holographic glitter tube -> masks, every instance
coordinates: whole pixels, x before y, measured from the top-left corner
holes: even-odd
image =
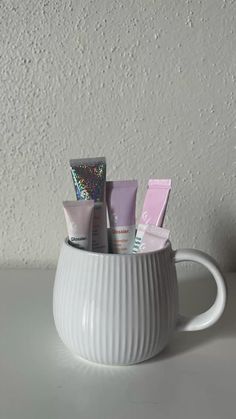
[[[106,189],[105,187],[106,183],[106,162],[105,157],[96,157],[98,158],[75,159],[70,160],[71,172],[76,194],[77,200],[94,200],[93,234],[92,237],[92,251],[99,253],[107,253],[108,251],[107,229],[106,210],[106,195],[105,197]]]

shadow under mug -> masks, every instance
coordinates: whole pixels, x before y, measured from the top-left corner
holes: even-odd
[[[215,261],[208,255],[198,250],[186,249],[173,251],[170,242],[161,250],[148,253],[136,254],[101,254],[78,249],[70,245],[66,239],[62,245],[57,268],[53,294],[53,311],[55,324],[59,335],[66,346],[76,355],[93,362],[114,365],[126,365],[138,363],[157,355],[166,346],[175,330],[184,331],[195,331],[207,328],[215,323],[223,312],[226,302],[226,289],[223,276]],[[182,261],[193,261],[202,264],[210,271],[214,278],[217,286],[217,291],[214,303],[207,311],[191,318],[187,318],[178,314],[178,288],[175,264]]]

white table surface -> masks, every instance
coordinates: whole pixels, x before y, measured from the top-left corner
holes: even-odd
[[[74,358],[57,336],[52,317],[52,295],[54,271],[26,270],[9,270],[0,272],[0,419],[7,419],[121,419],[236,419],[236,274],[227,275],[228,291],[228,303],[225,313],[218,323],[207,331],[176,334],[171,343],[159,357],[138,365],[126,367],[109,367],[96,365]],[[213,281],[204,278],[198,281],[194,279],[180,282],[181,305],[183,310],[197,312],[197,308],[206,308],[212,298],[210,294],[214,293]]]

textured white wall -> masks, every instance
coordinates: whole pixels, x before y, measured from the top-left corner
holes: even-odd
[[[173,189],[166,224],[171,230],[173,245],[201,248],[216,257],[225,269],[236,269],[235,114],[236,62],[236,2],[232,0],[159,0],[155,1],[105,0],[90,1],[42,0],[19,1],[3,0],[0,4],[0,81],[1,189],[0,212],[2,233],[0,263],[4,266],[55,266],[61,241],[66,234],[61,201],[75,198],[68,163],[69,158],[103,155],[107,157],[109,179],[138,178],[140,185],[138,197],[138,217],[141,209],[145,188],[149,177],[172,177]]]

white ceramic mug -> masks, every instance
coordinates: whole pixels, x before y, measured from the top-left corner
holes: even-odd
[[[56,328],[63,342],[75,354],[92,362],[115,365],[127,365],[141,362],[156,355],[166,346],[175,330],[186,331],[194,331],[204,329],[215,323],[221,315],[224,309],[226,301],[226,290],[223,276],[215,261],[209,256],[200,251],[191,249],[173,251],[170,243],[163,249],[149,253],[124,255],[95,253],[82,250],[72,247],[66,239],[62,246],[58,263],[54,287],[53,304],[53,311]],[[175,264],[182,261],[193,261],[204,265],[211,273],[216,281],[217,293],[214,303],[207,311],[192,318],[186,318],[178,314],[178,288]]]

